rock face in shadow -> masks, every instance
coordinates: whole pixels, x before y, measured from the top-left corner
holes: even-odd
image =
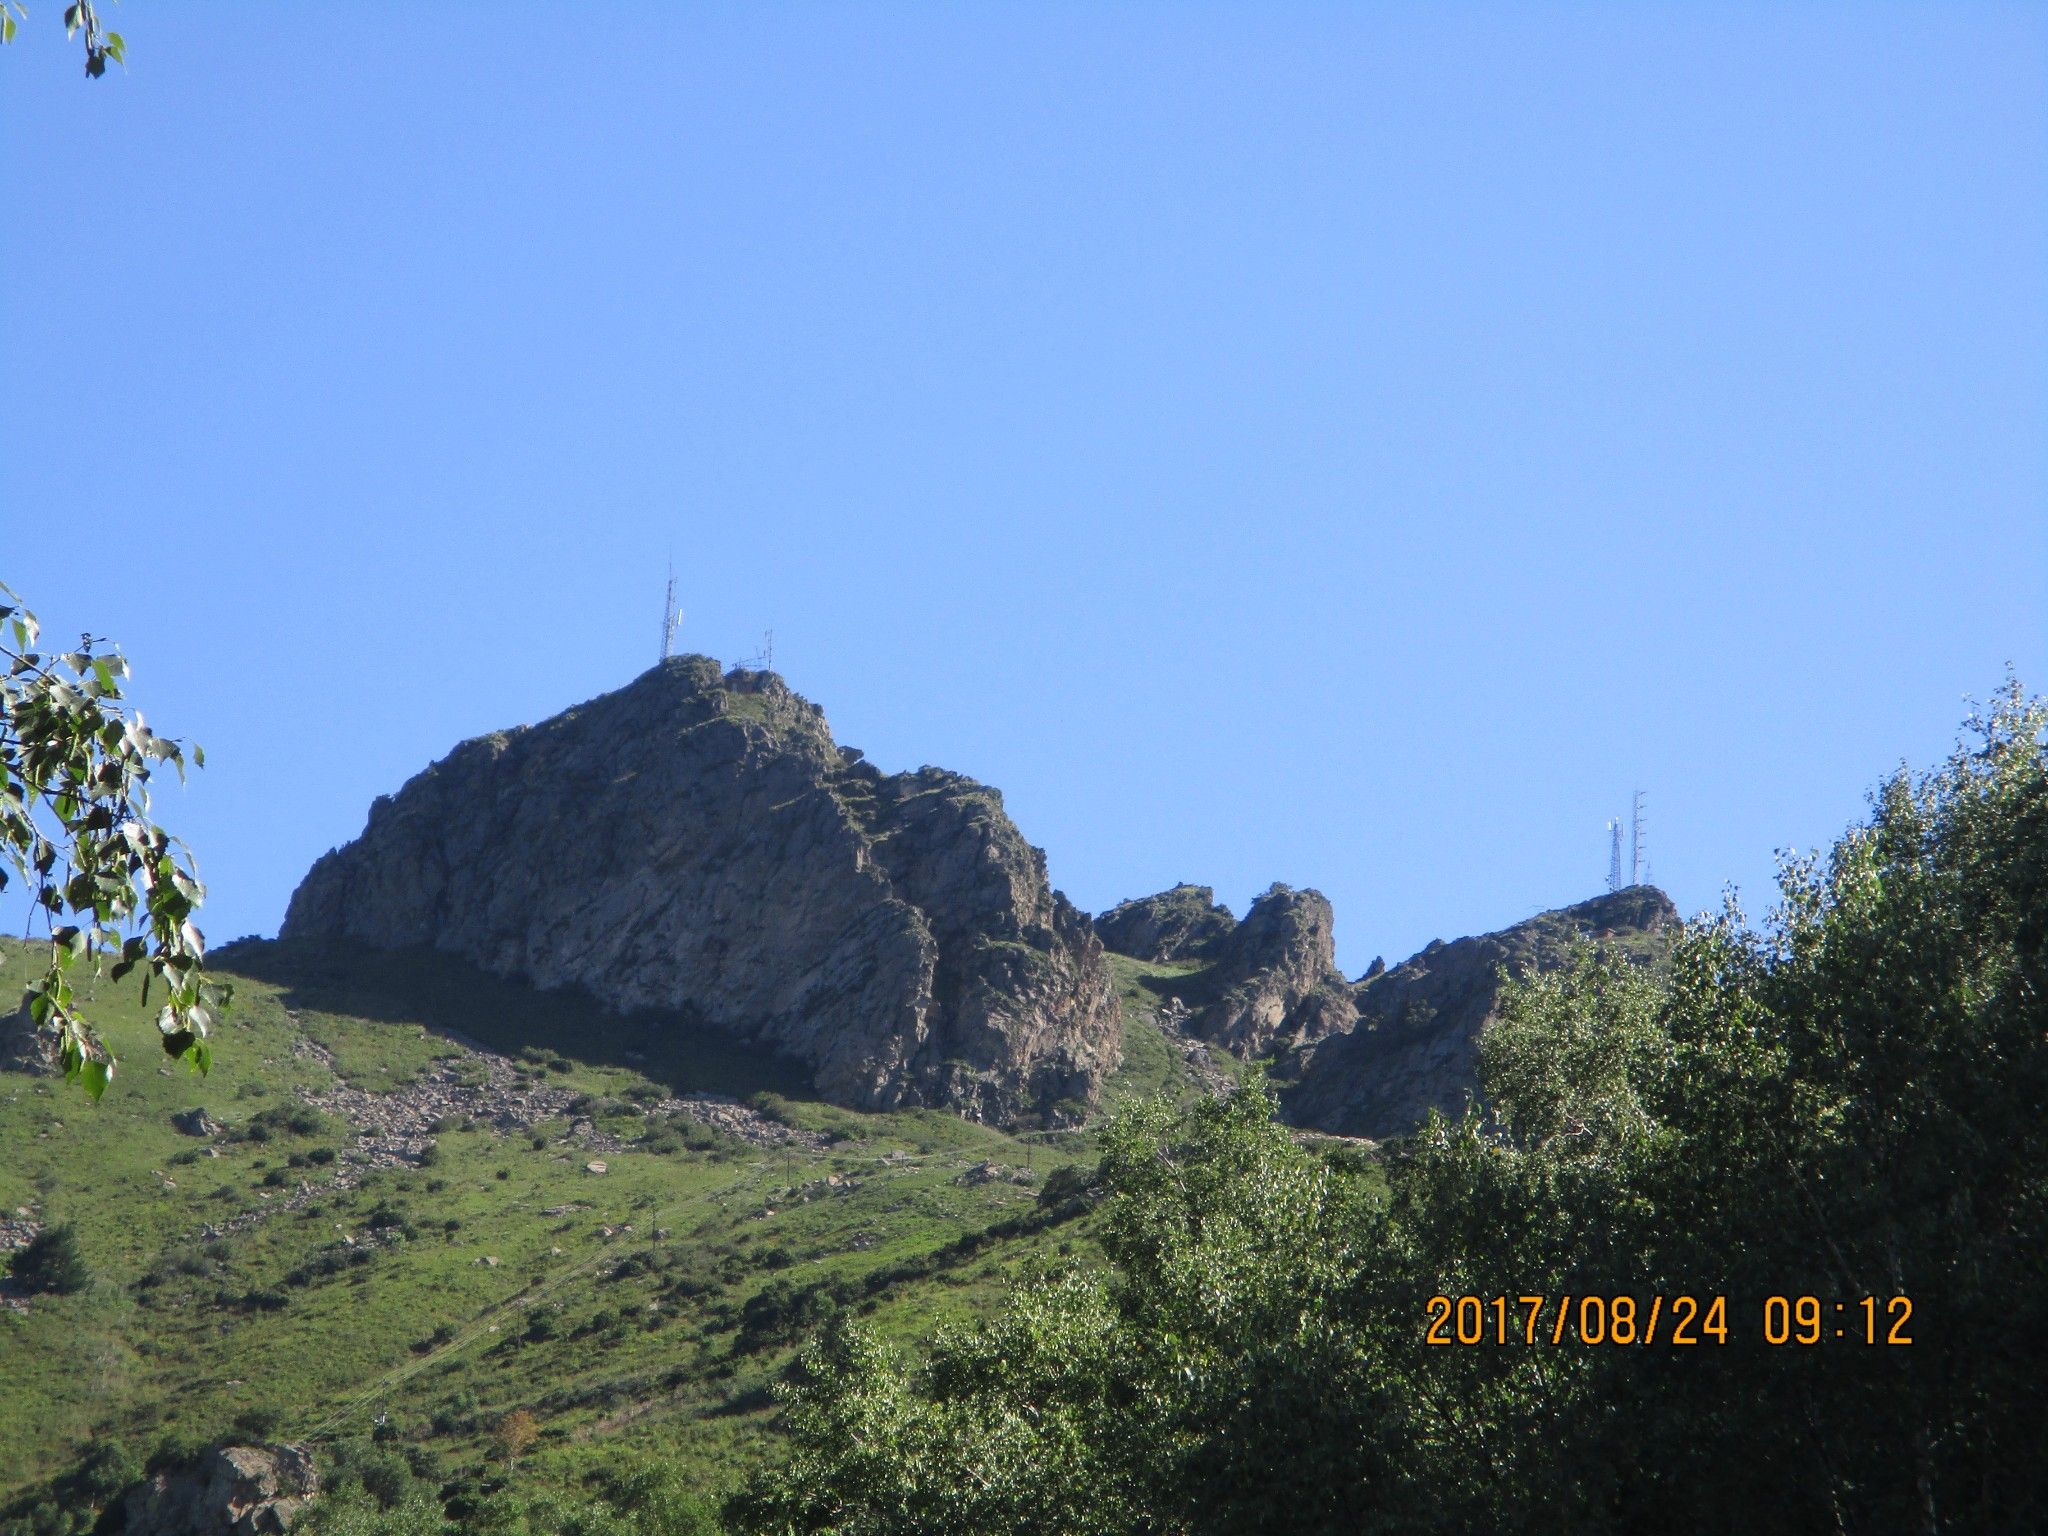
[[[1105,948],[1149,963],[1204,957],[1238,925],[1228,908],[1215,902],[1213,888],[1182,883],[1162,893],[1123,902],[1095,919],[1095,929]]]
[[[1280,1064],[1275,1075],[1294,1079],[1282,1091],[1283,1113],[1295,1124],[1337,1134],[1384,1138],[1414,1131],[1432,1108],[1454,1118],[1477,1093],[1477,1041],[1494,1014],[1502,970],[1515,979],[1563,962],[1571,945],[1587,939],[1613,947],[1643,963],[1656,963],[1666,955],[1677,928],[1677,911],[1663,891],[1639,885],[1543,914],[1499,932],[1430,945],[1407,961],[1361,981],[1354,992],[1359,1015],[1355,1028],[1308,1045]]]
[[[126,1493],[122,1508],[125,1536],[270,1536],[287,1531],[319,1490],[319,1476],[307,1451],[295,1446],[229,1446],[210,1449],[188,1470],[159,1472]]]
[[[935,767],[889,776],[834,743],[822,712],[769,672],[721,672],[709,657],[669,659],[628,686],[541,723],[468,741],[374,806],[361,837],[317,861],[293,897],[281,937],[354,941],[384,948],[429,946],[542,988],[580,987],[615,1009],[675,1008],[808,1061],[821,1094],[856,1108],[945,1105],[987,1120],[1072,1116],[1119,1061],[1119,1025],[1110,979],[1090,922],[1048,885],[1043,853],[1025,843],[992,788]]]

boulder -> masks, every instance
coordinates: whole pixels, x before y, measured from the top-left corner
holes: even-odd
[[[222,1134],[225,1128],[202,1107],[195,1107],[187,1111],[175,1113],[170,1118],[174,1128],[186,1135],[209,1138]]]
[[[999,791],[938,767],[890,776],[835,743],[822,712],[769,672],[732,671],[693,655],[667,660],[631,684],[541,723],[472,739],[373,806],[361,837],[317,861],[292,898],[281,936],[392,947],[429,946],[542,988],[579,988],[618,1010],[681,1010],[805,1061],[821,1094],[856,1108],[939,1105],[991,1122],[1070,1118],[1119,1062],[1120,1034],[1111,981],[1091,924],[1048,884],[1044,858],[1006,816]]]
[[[0,1014],[0,1070],[40,1075],[54,1074],[58,1069],[55,1036],[38,1028],[25,1003],[10,1014]]]
[[[125,1536],[270,1536],[287,1531],[319,1490],[318,1472],[309,1453],[299,1446],[219,1446],[204,1453],[193,1468],[157,1473],[127,1492],[123,1506]]]

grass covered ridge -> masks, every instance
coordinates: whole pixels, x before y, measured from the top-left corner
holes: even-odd
[[[1045,1174],[1095,1155],[1087,1135],[1012,1136],[938,1112],[860,1115],[811,1098],[797,1066],[675,1017],[617,1018],[579,996],[534,994],[432,955],[354,955],[254,944],[217,957],[237,993],[208,1078],[150,1064],[151,1024],[132,988],[104,989],[92,1006],[128,1065],[97,1107],[49,1077],[0,1072],[0,1217],[74,1226],[92,1280],[76,1294],[14,1297],[0,1315],[0,1498],[25,1505],[92,1446],[117,1445],[136,1461],[221,1439],[312,1440],[332,1455],[375,1434],[449,1480],[500,1474],[498,1425],[523,1409],[540,1432],[519,1463],[522,1481],[561,1484],[652,1452],[714,1491],[755,1457],[777,1379],[801,1335],[838,1310],[862,1314],[886,1337],[908,1344],[978,1314],[1019,1272],[1062,1247],[1087,1246],[1086,1223],[1052,1223],[1035,1196]],[[307,1108],[349,1086],[394,1109],[428,1085],[481,1081],[486,1063],[464,1041],[502,1053],[521,1092],[548,1089],[564,1109],[528,1127],[457,1118],[438,1123],[420,1163],[367,1167],[364,1140],[339,1112]],[[745,1100],[745,1122],[777,1144],[647,1111],[681,1093]],[[18,988],[36,962],[35,946],[0,940],[0,990]],[[199,1108],[226,1129],[214,1137],[182,1133],[172,1117]]]

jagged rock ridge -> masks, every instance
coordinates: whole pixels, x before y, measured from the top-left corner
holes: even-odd
[[[1143,960],[1203,959],[1209,966],[1170,990],[1188,1007],[1187,1032],[1248,1059],[1349,1028],[1358,1016],[1356,1006],[1334,960],[1334,915],[1330,902],[1318,891],[1276,884],[1252,902],[1242,923],[1214,901],[1211,888],[1187,885],[1123,903],[1096,920],[1105,946]]]
[[[1349,989],[1335,965],[1333,908],[1321,892],[1276,884],[1253,901],[1244,920],[1210,948],[1215,962],[1205,976],[1206,992],[1189,998],[1194,1010],[1189,1031],[1249,1059],[1278,1048],[1298,1046],[1352,1026],[1358,1014]]]
[[[1643,963],[1662,959],[1677,928],[1677,911],[1666,894],[1652,887],[1636,886],[1542,914],[1498,932],[1432,944],[1394,968],[1369,974],[1353,991],[1359,1015],[1355,1027],[1304,1046],[1275,1065],[1276,1076],[1292,1080],[1283,1091],[1283,1111],[1296,1124],[1333,1133],[1380,1138],[1410,1133],[1435,1109],[1455,1118],[1477,1091],[1477,1042],[1494,1015],[1502,970],[1513,979],[1562,963],[1574,945],[1588,940],[1613,947]]]
[[[1000,791],[938,768],[888,776],[833,741],[823,713],[769,672],[721,672],[709,657],[670,659],[627,686],[539,724],[469,740],[374,806],[360,838],[318,860],[293,897],[281,936],[435,948],[542,988],[579,987],[617,1009],[678,1008],[807,1060],[823,1095],[859,1108],[943,1104],[992,1121],[1065,1114],[1090,1101],[1120,1055],[1111,982],[1090,922],[1049,886],[1042,852],[1028,845],[1003,810]]]
[[[1095,929],[1105,947],[1117,953],[1154,963],[1205,956],[1237,926],[1229,907],[1215,902],[1213,888],[1183,883],[1164,892],[1124,902],[1095,918]]]

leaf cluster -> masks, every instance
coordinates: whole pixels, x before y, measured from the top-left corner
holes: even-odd
[[[97,1100],[112,1078],[116,1059],[78,1007],[84,978],[142,971],[145,999],[153,985],[162,991],[157,1023],[164,1052],[204,1073],[211,1063],[208,1034],[230,993],[203,975],[204,939],[193,918],[205,894],[188,849],[151,819],[150,782],[166,764],[183,779],[188,759],[185,745],[157,733],[123,700],[128,663],[88,634],[70,651],[37,650],[40,626],[9,589],[0,584],[0,890],[19,882],[50,939],[50,964],[27,988],[25,1003],[35,1024],[54,1038],[65,1076]],[[204,751],[194,746],[189,760],[203,767]]]
[[[64,11],[67,40],[83,32],[86,55],[86,73],[89,78],[101,78],[108,60],[125,65],[125,40],[121,33],[105,29],[100,22],[93,0],[74,0]],[[0,46],[15,41],[19,22],[27,20],[28,12],[21,0],[0,0]]]

